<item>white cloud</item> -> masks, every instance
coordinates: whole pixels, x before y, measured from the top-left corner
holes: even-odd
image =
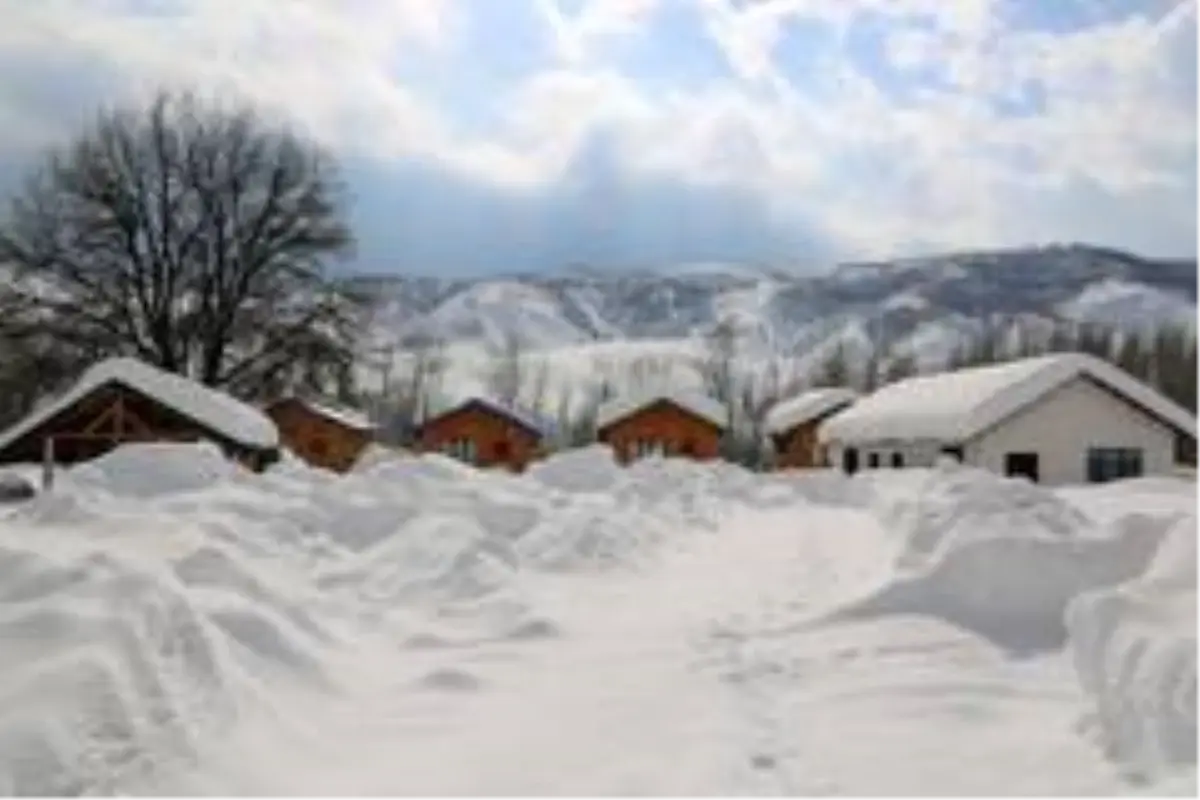
[[[449,124],[447,110],[396,78],[398,62],[415,57],[452,71],[461,60],[481,57],[462,48],[458,34],[471,3],[442,0],[255,1],[193,0],[178,3],[179,13],[133,17],[117,1],[45,0],[8,4],[0,55],[35,60],[69,56],[113,70],[126,94],[174,81],[237,94],[288,115],[337,148],[382,160],[416,158],[437,162],[457,173],[516,191],[529,191],[556,181],[597,130],[611,135],[621,168],[633,174],[670,175],[685,183],[736,186],[761,196],[780,220],[813,219],[853,253],[884,254],[914,241],[956,247],[1040,238],[1054,225],[1038,197],[1086,182],[1131,205],[1149,197],[1195,208],[1185,169],[1195,170],[1196,105],[1181,101],[1167,43],[1194,35],[1194,1],[1183,2],[1159,18],[1132,16],[1057,34],[1003,26],[998,0],[773,0],[757,3],[695,0],[695,7],[734,76],[697,88],[652,92],[605,60],[608,45],[642,35],[662,4],[686,0],[590,0],[575,14],[565,14],[555,0],[533,0],[555,43],[555,59],[498,98],[505,111],[487,136],[461,134]],[[939,70],[947,83],[900,96],[881,88],[848,58],[844,33],[859,15],[869,12],[890,20],[885,55],[898,70]],[[789,76],[778,60],[787,28],[798,20],[830,26],[809,76]],[[44,138],[46,119],[28,114],[22,98],[0,88],[0,121],[8,126],[7,140]],[[1023,103],[1032,87],[1034,101],[1024,114],[1001,113],[997,105]],[[1075,210],[1063,230],[1081,229]]]
[[[670,0],[588,0],[575,15],[564,14],[557,0],[532,0],[554,36],[558,59],[564,64],[577,66],[592,58],[595,48],[610,38],[634,35],[662,3]]]

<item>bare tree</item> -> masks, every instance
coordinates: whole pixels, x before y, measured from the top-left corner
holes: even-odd
[[[68,147],[53,151],[14,201],[0,232],[0,265],[11,268],[14,276],[0,297],[0,336],[15,342],[48,336],[66,348],[132,355],[211,385],[228,385],[251,395],[268,385],[349,375],[362,305],[325,277],[327,262],[350,253],[353,238],[343,215],[342,187],[331,159],[320,149],[283,128],[266,125],[248,107],[232,111],[204,104],[191,96],[160,94],[147,109],[107,111]]]
[[[542,358],[538,363],[534,373],[528,398],[529,408],[539,415],[545,415],[548,400],[550,376],[550,367],[547,359]]]
[[[915,357],[907,352],[893,356],[890,360],[884,374],[884,384],[893,383],[917,374],[917,363]]]
[[[495,399],[508,404],[515,403],[519,397],[524,378],[524,372],[522,360],[523,346],[520,336],[515,330],[506,333],[502,344],[500,353],[495,356],[488,375],[488,387]]]
[[[420,337],[411,341],[408,347],[401,380],[394,386],[385,386],[383,400],[384,411],[381,426],[385,438],[388,442],[397,444],[406,442],[428,412],[431,396],[436,393],[446,365],[442,342],[433,338]]]
[[[734,363],[736,355],[736,329],[729,320],[719,322],[708,335],[705,342],[706,350],[699,367],[701,377],[708,393],[715,399],[732,407],[735,393],[735,380]]]
[[[766,432],[766,418],[772,407],[781,399],[778,363],[772,360],[757,381],[748,381],[743,384],[738,401],[736,435],[736,441],[730,454],[733,460],[751,469],[763,469],[770,460],[772,450]]]
[[[837,387],[844,387],[849,385],[851,376],[849,360],[844,343],[839,339],[819,365],[811,381],[814,386]]]
[[[63,389],[91,360],[88,350],[64,349],[44,337],[18,342],[0,341],[0,428],[6,428],[27,414],[43,396]]]

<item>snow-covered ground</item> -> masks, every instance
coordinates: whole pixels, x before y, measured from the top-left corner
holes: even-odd
[[[341,478],[287,461],[261,476],[244,473],[204,447],[132,446],[61,476],[53,492],[0,513],[0,793],[405,794],[1195,794],[1196,484],[1163,478],[1054,492],[960,468],[866,474],[755,475],[732,466],[653,460],[619,470],[603,448],[582,449],[537,465],[522,477],[479,472],[438,457],[379,459]]]

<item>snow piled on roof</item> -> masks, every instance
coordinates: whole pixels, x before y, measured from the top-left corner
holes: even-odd
[[[602,429],[660,402],[671,403],[723,429],[728,425],[728,411],[725,405],[713,398],[698,392],[676,391],[656,392],[615,398],[602,405],[598,412],[596,424],[597,429]]]
[[[794,397],[780,402],[773,406],[766,416],[765,431],[772,435],[785,433],[800,425],[822,416],[840,407],[854,402],[859,394],[852,389],[836,387],[825,387],[804,392]]]
[[[366,431],[374,430],[376,426],[364,412],[346,407],[312,399],[298,397],[294,399],[312,412],[353,430]]]
[[[507,417],[543,437],[550,437],[555,434],[556,426],[554,422],[545,416],[518,403],[509,403],[497,398],[483,395],[472,395],[429,415],[426,421],[442,417],[458,411],[470,405],[479,405],[502,417]]]
[[[1086,375],[1152,412],[1181,431],[1195,436],[1195,417],[1162,395],[1119,369],[1095,357],[1080,353],[1063,353],[1028,358],[1002,364],[911,378],[883,387],[827,421],[819,428],[820,441],[868,442],[872,441],[925,439],[946,442],[964,442],[1018,409],[1077,377]]]
[[[64,393],[40,406],[15,425],[0,435],[0,449],[7,446],[55,415],[76,403],[103,385],[117,383],[146,396],[213,431],[220,433],[237,443],[253,448],[273,448],[279,445],[278,430],[274,423],[259,410],[225,393],[175,374],[164,371],[134,358],[120,357],[98,362],[85,371],[73,386]]]

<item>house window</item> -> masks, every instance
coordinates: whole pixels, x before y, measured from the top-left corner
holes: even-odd
[[[1101,483],[1125,478],[1140,477],[1143,473],[1143,453],[1139,448],[1099,447],[1089,449],[1087,455],[1087,478],[1090,483]]]
[[[868,456],[868,468],[879,468],[880,460],[878,452],[871,452]]]
[[[494,444],[493,451],[494,458],[498,461],[506,461],[510,459],[512,454],[510,443],[506,441],[499,441]]]
[[[891,455],[891,467],[898,469],[904,467],[904,459],[902,453],[898,452],[893,452]]]
[[[472,439],[463,437],[449,440],[444,447],[444,452],[448,455],[464,462],[474,464],[476,460],[476,448],[475,443]]]
[[[1039,457],[1037,453],[1023,452],[1011,452],[1005,454],[1005,475],[1009,477],[1024,477],[1035,483],[1039,481]]]
[[[846,474],[851,475],[855,474],[858,470],[859,466],[859,454],[856,448],[851,447],[845,449],[842,454],[842,460],[843,470]]]
[[[961,463],[964,459],[964,452],[962,447],[956,446],[947,446],[941,448],[941,454],[952,458]]]
[[[681,444],[679,450],[680,453],[685,456],[694,456],[696,452],[696,446],[694,441],[690,439],[685,439]]]

